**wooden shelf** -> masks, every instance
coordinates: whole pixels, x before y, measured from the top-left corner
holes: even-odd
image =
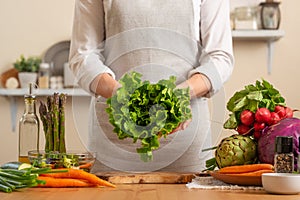
[[[17,99],[18,97],[22,97],[26,94],[28,94],[28,88],[12,89],[6,89],[0,88],[0,96],[4,96],[8,98],[10,101],[11,122],[11,128],[14,133],[16,131],[17,121],[16,116],[17,118]],[[59,93],[64,93],[68,95],[68,96],[87,97],[92,97],[87,92],[79,88],[74,88],[70,89],[39,89],[36,91],[36,96],[39,97],[47,96],[52,95],[56,92]]]
[[[36,95],[39,96],[45,96],[52,95],[56,92],[60,93],[64,93],[70,96],[90,96],[87,92],[79,88],[74,88],[70,89],[39,89],[36,91]],[[28,89],[24,88],[19,88],[21,89],[0,89],[0,96],[23,96],[28,93]]]
[[[233,30],[232,32],[232,36],[234,40],[257,40],[270,41],[274,41],[278,40],[285,35],[285,32],[282,30]]]
[[[274,42],[278,40],[284,36],[285,34],[286,33],[282,30],[233,30],[232,33],[233,40],[241,40],[248,41],[246,40],[253,41],[263,41],[267,42],[267,66],[268,74],[271,74],[272,69],[272,65],[274,48]]]

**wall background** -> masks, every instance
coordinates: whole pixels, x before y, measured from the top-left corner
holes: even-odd
[[[53,44],[60,41],[70,39],[74,4],[74,0],[28,0],[24,1],[16,0],[0,0],[0,73],[1,73],[12,67],[12,63],[22,54],[26,56],[35,55],[41,55]],[[265,42],[249,41],[234,41],[235,65],[235,69],[229,82],[225,83],[224,92],[226,102],[237,90],[241,90],[243,86],[254,82],[258,79],[263,78],[272,83],[281,93],[286,99],[287,104],[291,107],[300,109],[300,98],[298,90],[300,83],[300,56],[298,55],[300,43],[298,36],[300,35],[300,21],[298,8],[300,7],[300,1],[296,0],[282,1],[281,7],[282,17],[281,27],[287,35],[275,43],[275,47],[272,74],[267,74],[267,46]],[[69,97],[68,101],[67,112],[66,134],[67,146],[70,149],[84,149],[87,131],[89,98],[83,97],[73,98]],[[0,163],[13,160],[17,160],[18,138],[18,132],[11,132],[10,109],[9,98],[0,96]],[[221,130],[221,126],[228,114],[217,108],[212,110],[213,115],[222,115],[217,119],[215,131],[222,131],[221,137],[232,133],[229,131]],[[231,0],[232,6],[243,4],[250,5],[257,4],[260,0],[250,0],[246,1],[236,0]],[[23,112],[23,99],[19,97],[17,119],[20,118]],[[295,116],[300,116],[297,112]]]

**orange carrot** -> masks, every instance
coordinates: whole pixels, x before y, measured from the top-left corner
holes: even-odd
[[[36,179],[41,180],[42,180],[46,182],[45,184],[40,184],[37,186],[42,187],[53,187],[57,188],[68,187],[87,187],[96,186],[96,185],[89,183],[83,180],[70,178],[56,178],[44,176],[40,176]]]
[[[95,175],[85,171],[78,169],[74,169],[70,168],[69,170],[68,168],[68,172],[59,173],[41,174],[41,176],[44,176],[56,178],[67,178],[80,179],[85,180],[91,184],[101,186],[116,187],[115,185],[98,177]]]
[[[261,170],[272,170],[274,169],[273,165],[264,163],[259,163],[261,164],[252,164],[242,165],[230,166],[222,168],[218,171],[218,172],[222,174],[235,174],[251,172]]]
[[[79,165],[79,169],[87,169],[91,167],[92,165],[92,163],[84,163],[86,164]]]
[[[274,171],[275,170],[263,169],[261,170],[259,170],[250,172],[235,174],[238,176],[260,176],[264,173],[273,173]]]

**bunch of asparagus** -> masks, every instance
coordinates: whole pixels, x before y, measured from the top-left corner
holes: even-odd
[[[40,105],[39,110],[40,117],[43,124],[43,128],[45,135],[45,151],[48,152],[53,152],[53,151],[62,153],[66,153],[65,136],[65,107],[67,96],[66,94],[60,93],[62,94],[57,93],[53,93],[55,94],[47,97],[47,103],[40,101]]]

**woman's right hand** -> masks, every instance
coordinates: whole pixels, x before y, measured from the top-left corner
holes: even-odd
[[[98,75],[92,82],[90,87],[92,92],[105,98],[110,98],[116,91],[121,85],[118,81],[114,79],[111,75],[107,73],[103,73],[103,74]]]

